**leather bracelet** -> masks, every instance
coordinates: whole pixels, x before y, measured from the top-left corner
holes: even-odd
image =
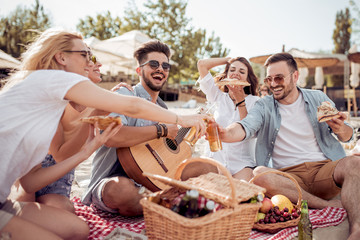
[[[237,107],[241,104],[245,102],[245,99],[235,104],[235,111]],[[244,104],[243,106],[245,106]]]
[[[158,124],[163,128],[164,132],[163,130],[163,135],[160,137],[167,137],[168,131],[168,129],[166,125],[164,124]]]
[[[160,125],[157,123],[155,124],[157,131],[157,138],[159,139],[160,138],[162,134],[162,130]]]

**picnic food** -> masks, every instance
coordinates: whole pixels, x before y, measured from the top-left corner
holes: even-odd
[[[339,118],[340,116],[339,112],[336,108],[332,106],[330,102],[326,101],[325,101],[321,103],[321,104],[317,109],[317,117],[319,122],[323,122],[328,121],[332,119]]]
[[[222,79],[222,80],[216,83],[216,85],[220,86],[231,85],[246,86],[250,86],[250,83],[245,80],[232,79],[226,78],[227,79]]]
[[[80,121],[86,123],[95,124],[95,122],[98,122],[99,129],[104,130],[113,122],[117,123],[116,124],[115,126],[121,124],[121,117],[117,116],[116,117],[108,116],[92,116],[90,117],[85,117],[80,119]]]
[[[274,195],[271,199],[273,206],[278,206],[280,210],[283,210],[285,208],[289,208],[287,209],[291,212],[293,208],[293,204],[292,203],[286,196],[278,194],[279,195]]]

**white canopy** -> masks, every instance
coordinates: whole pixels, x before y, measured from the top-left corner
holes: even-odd
[[[137,66],[136,61],[133,56],[134,51],[142,44],[152,39],[145,34],[138,30],[132,30],[120,36],[105,40],[101,41],[93,37],[85,40],[85,41],[91,48],[93,52],[99,59],[103,66],[101,69],[101,73],[105,73],[109,70],[112,75],[117,75],[118,72],[121,71],[129,75],[133,75],[136,74],[135,70]],[[173,64],[177,64],[172,61],[171,62]],[[171,50],[172,54],[174,52]]]

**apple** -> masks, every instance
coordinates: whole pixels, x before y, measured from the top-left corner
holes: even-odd
[[[264,214],[268,213],[268,212],[273,206],[273,204],[270,198],[266,197],[265,197],[262,202],[262,205],[259,211],[262,213],[266,213]]]

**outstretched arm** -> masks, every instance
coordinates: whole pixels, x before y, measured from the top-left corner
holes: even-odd
[[[202,136],[205,132],[205,124],[203,119],[207,119],[210,120],[210,117],[204,114],[182,115],[178,115],[144,99],[137,97],[121,95],[103,89],[88,81],[84,81],[77,84],[70,89],[65,96],[65,99],[70,100],[82,105],[111,112],[114,112],[136,118],[140,118],[158,122],[172,123],[176,123],[184,127],[195,126],[197,130],[200,130]]]
[[[65,160],[47,168],[42,168],[40,164],[36,166],[20,179],[20,182],[22,186],[27,193],[33,193],[55,181],[59,179],[83,161],[90,157],[92,153],[108,140],[111,137],[117,133],[122,125],[117,126],[112,129],[114,122],[104,131],[100,135],[100,131],[97,127],[97,122],[95,125],[96,132],[95,137],[93,132],[94,128],[90,126],[90,133],[88,138],[82,149],[77,153],[71,157]]]
[[[221,141],[226,142],[236,142],[241,141],[245,138],[246,134],[244,129],[242,125],[236,122],[234,122],[226,128],[221,128],[219,125],[219,134]]]

